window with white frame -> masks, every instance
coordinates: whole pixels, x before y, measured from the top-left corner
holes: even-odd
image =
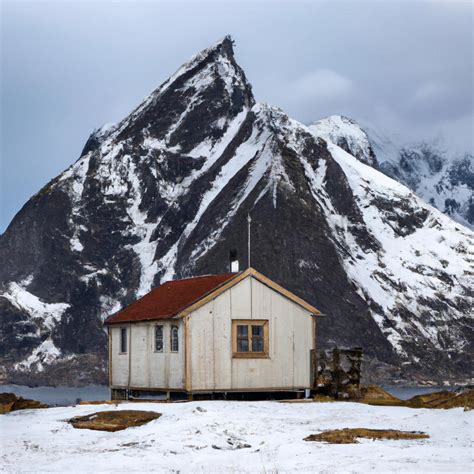
[[[156,325],[155,328],[155,339],[154,337],[155,345],[155,349],[154,347],[155,352],[163,352],[164,348],[163,329],[163,325]]]
[[[171,352],[178,352],[179,350],[179,330],[178,326],[174,325],[172,327],[171,325],[170,336],[170,340]]]

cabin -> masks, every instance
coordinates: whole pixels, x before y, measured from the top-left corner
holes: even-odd
[[[315,379],[316,319],[321,313],[314,307],[252,268],[241,272],[201,276],[166,282],[106,320],[109,338],[109,382],[112,399],[137,398],[159,392],[169,397],[186,396],[191,399],[198,394],[205,396],[229,396],[248,393],[290,393],[299,396],[313,389]]]

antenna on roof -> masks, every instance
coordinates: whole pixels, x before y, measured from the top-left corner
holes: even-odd
[[[251,219],[250,214],[249,212],[247,216],[248,228],[248,268],[250,268],[251,264]]]

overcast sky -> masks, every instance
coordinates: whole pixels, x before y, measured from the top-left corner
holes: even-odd
[[[15,214],[32,194],[76,160],[90,132],[102,124],[118,121],[192,55],[229,33],[234,39],[237,62],[244,68],[257,100],[281,107],[291,116],[305,123],[333,114],[342,114],[370,123],[387,131],[399,133],[411,140],[427,138],[443,133],[459,147],[472,150],[473,100],[473,2],[333,1],[327,2],[222,2],[218,3],[98,2],[1,2],[1,130],[0,233],[4,230]]]

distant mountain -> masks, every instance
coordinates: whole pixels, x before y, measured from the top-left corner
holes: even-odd
[[[309,126],[314,133],[336,144],[366,163],[405,185],[426,201],[461,224],[474,230],[474,156],[470,152],[462,153],[451,151],[447,145],[440,142],[404,143],[398,138],[391,138],[373,128],[360,125],[355,121],[343,116],[336,115],[321,120]]]
[[[464,380],[470,369],[473,261],[473,233],[430,206],[403,185],[375,170],[375,151],[364,138],[356,139],[349,132],[342,142],[291,119],[281,110],[255,101],[250,84],[235,61],[232,40],[227,37],[188,61],[120,123],[93,132],[76,162],[37,193],[23,207],[0,238],[0,352],[8,380],[20,383],[86,383],[106,380],[106,334],[102,324],[104,318],[166,280],[185,276],[228,271],[228,250],[236,249],[242,263],[247,261],[247,214],[252,215],[252,266],[320,308],[326,316],[320,319],[318,330],[319,347],[364,346],[367,372],[377,380]]]

